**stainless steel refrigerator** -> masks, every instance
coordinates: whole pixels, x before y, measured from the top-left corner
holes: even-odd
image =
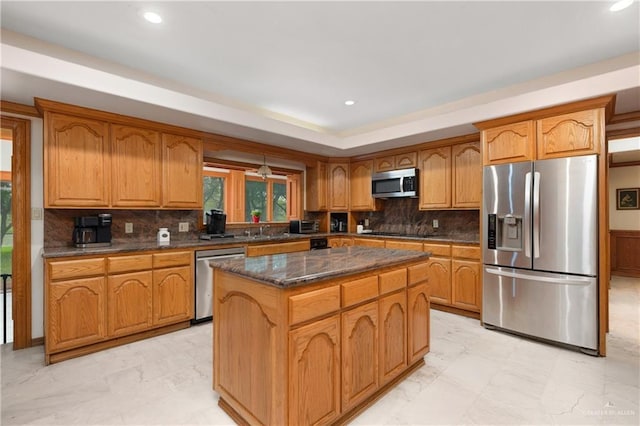
[[[483,298],[482,322],[488,328],[496,327],[517,333],[574,346],[593,354],[598,348],[598,238],[597,155],[585,156],[486,166],[483,171]]]

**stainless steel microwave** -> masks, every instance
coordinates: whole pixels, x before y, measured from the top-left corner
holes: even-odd
[[[373,197],[378,198],[405,197],[414,197],[418,196],[418,169],[412,168],[378,173],[372,175],[372,193]]]

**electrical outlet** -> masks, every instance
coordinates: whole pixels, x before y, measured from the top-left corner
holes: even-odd
[[[125,233],[128,234],[133,233],[133,223],[128,222],[126,223],[125,224]]]
[[[366,218],[364,220],[364,225],[365,227],[369,227],[369,220],[370,219]]]
[[[432,222],[432,227],[435,229],[437,229],[439,226],[438,220],[436,219],[435,218]]]
[[[188,232],[189,230],[189,222],[180,222],[179,225],[179,232]]]

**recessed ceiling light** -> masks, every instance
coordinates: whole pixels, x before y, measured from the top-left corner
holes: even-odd
[[[345,105],[350,106],[354,105],[355,103],[355,101],[353,100],[346,100],[344,103]]]
[[[633,2],[633,0],[620,0],[615,3],[610,7],[610,11],[615,12],[622,10],[630,6]]]
[[[158,24],[162,22],[162,17],[158,14],[154,12],[144,12],[143,17],[148,21],[155,24]]]

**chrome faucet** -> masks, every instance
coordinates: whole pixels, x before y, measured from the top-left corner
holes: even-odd
[[[249,238],[251,235],[251,231],[249,230],[244,231],[244,232]]]
[[[260,234],[260,236],[263,236],[263,231],[267,229],[268,227],[269,229],[269,225],[262,225],[264,226],[260,226],[259,230]]]

